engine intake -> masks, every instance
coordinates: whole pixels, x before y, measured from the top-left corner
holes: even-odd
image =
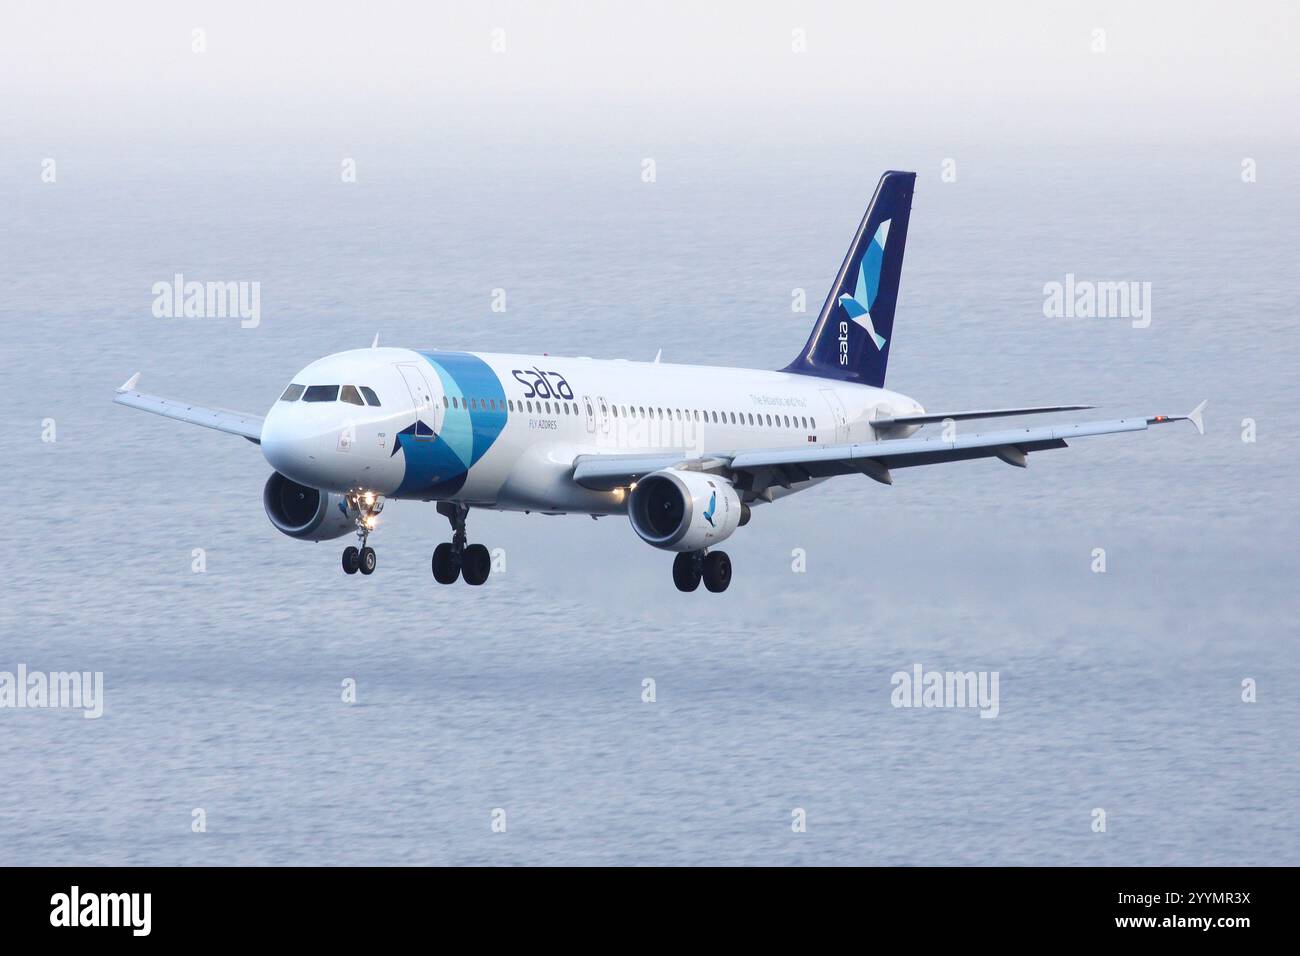
[[[337,538],[355,530],[355,517],[349,514],[343,495],[323,492],[298,483],[275,471],[268,479],[264,487],[263,502],[267,516],[276,529],[293,538],[317,541]]]
[[[676,469],[664,469],[642,478],[630,494],[628,512],[633,529],[646,543],[658,548],[680,552],[699,550],[728,538],[748,517],[748,512],[731,483],[713,475]]]

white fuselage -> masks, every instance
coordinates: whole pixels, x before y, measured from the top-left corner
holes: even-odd
[[[455,501],[470,506],[510,510],[599,514],[622,513],[626,508],[624,489],[595,492],[572,481],[574,461],[580,455],[681,454],[683,458],[733,454],[744,450],[792,448],[902,437],[914,427],[877,435],[871,421],[924,411],[913,399],[889,390],[786,372],[547,356],[373,348],[333,354],[307,366],[292,380],[294,385],[266,416],[261,443],[265,458],[277,471],[304,485],[336,492],[366,490],[389,497]],[[338,399],[322,386],[342,388]]]

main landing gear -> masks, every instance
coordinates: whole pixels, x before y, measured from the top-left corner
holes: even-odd
[[[680,552],[673,561],[673,579],[676,586],[680,591],[687,592],[696,591],[702,579],[707,590],[716,593],[724,592],[730,584],[732,571],[730,559],[726,552],[720,551],[705,552],[706,551]]]
[[[438,502],[437,511],[449,520],[453,531],[452,541],[439,544],[434,550],[432,558],[432,574],[439,584],[452,584],[461,576],[468,585],[479,586],[486,582],[491,572],[491,555],[483,544],[467,544],[466,519],[469,507],[451,502]]]
[[[357,536],[361,547],[350,546],[345,549],[342,555],[342,567],[345,573],[351,575],[359,571],[366,576],[374,572],[377,562],[376,554],[373,548],[368,546],[368,535],[374,529],[378,514],[383,510],[384,498],[371,492],[358,492],[348,492],[345,498],[349,511],[356,511]]]

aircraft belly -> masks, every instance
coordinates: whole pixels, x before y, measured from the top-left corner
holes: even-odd
[[[545,443],[531,446],[518,455],[504,480],[498,487],[496,506],[502,510],[602,514],[624,513],[626,509],[625,496],[621,490],[602,492],[583,488],[572,480],[573,459],[576,453],[574,446],[567,443]]]

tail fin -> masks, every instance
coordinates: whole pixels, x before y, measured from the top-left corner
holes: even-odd
[[[880,387],[884,384],[915,178],[915,172],[887,171],[882,177],[802,353],[782,371],[825,377]]]

